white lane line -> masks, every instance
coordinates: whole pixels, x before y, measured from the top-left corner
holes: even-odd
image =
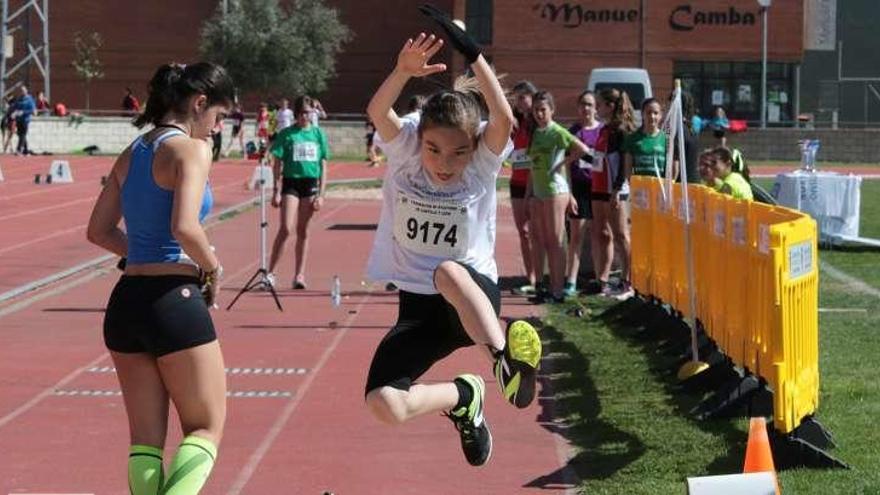
[[[36,243],[40,243],[49,239],[69,234],[78,231],[85,230],[88,224],[83,224],[63,230],[56,231],[51,234],[35,238],[31,238],[30,240],[9,246],[0,250],[0,254],[19,249]]]
[[[20,406],[0,419],[0,429],[17,417],[31,409],[45,398],[54,395],[56,390],[60,389],[80,375],[85,370],[96,365],[109,356],[106,352],[102,352],[102,354],[88,363],[76,369],[53,385],[45,389],[25,403]]]
[[[28,292],[36,290],[44,286],[74,275],[81,271],[96,267],[116,256],[109,254],[93,260],[18,287],[0,294],[0,303]],[[251,199],[229,207],[209,217],[210,225],[206,226],[209,230],[221,222],[220,218],[231,212],[242,211],[253,204],[255,200]],[[84,280],[77,280],[51,291],[48,295],[54,295],[103,274],[105,272],[96,272]],[[41,297],[32,301],[26,300],[6,308],[0,309],[0,317],[28,306],[32,303],[44,299]],[[256,266],[256,262],[251,262],[240,270],[226,277],[227,283],[234,280]],[[323,226],[327,224],[330,217],[347,205],[347,201],[327,213],[318,224]]]
[[[30,209],[16,213],[7,215],[0,217],[0,221],[7,220],[24,216],[33,215],[61,208],[66,208],[73,205],[89,202],[93,202],[96,198],[90,197],[84,198],[61,203],[53,204],[53,205],[35,209]]]
[[[80,271],[88,269],[99,265],[115,257],[115,255],[108,254],[76,266],[72,268],[61,271],[38,280],[15,288],[0,294],[0,303],[18,296],[24,293],[35,290],[41,287],[73,275]],[[207,218],[209,222],[213,221],[231,212],[245,209],[253,204],[253,200],[248,200],[227,208]],[[210,229],[216,222],[206,226]],[[0,316],[6,313],[0,312]],[[0,249],[0,254],[4,251]]]
[[[96,201],[97,193],[95,197],[91,197],[68,201],[69,202],[55,204],[41,208],[31,209],[7,215],[0,217],[0,221],[36,214],[61,208],[66,208],[73,205],[82,203]],[[242,184],[239,180],[234,182],[224,183],[213,188],[214,192],[226,189],[233,186]]]
[[[880,290],[868,284],[862,280],[846,273],[838,269],[824,261],[820,261],[820,270],[826,273],[833,278],[843,283],[853,289],[864,294],[880,298]]]
[[[294,397],[285,407],[238,475],[226,495],[239,495],[254,473],[262,460],[280,434],[294,412],[310,389],[311,385],[341,341],[347,334],[353,320],[359,316],[364,305],[370,300],[373,293],[369,293],[346,320],[343,328],[336,336],[328,348],[323,352],[311,374],[307,375],[302,386]]]
[[[35,303],[52,296],[60,294],[70,289],[83,284],[104,275],[107,271],[105,270],[96,270],[92,272],[71,280],[52,289],[47,291],[38,293],[1,309],[0,310],[0,318],[25,308]]]
[[[109,253],[82,263],[70,268],[18,287],[0,294],[0,302],[16,297],[16,296],[73,275],[87,268],[101,264],[114,258],[116,256]]]

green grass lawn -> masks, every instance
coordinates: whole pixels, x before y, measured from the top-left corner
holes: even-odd
[[[592,311],[584,319],[568,315],[575,303],[549,307],[542,334],[545,341],[544,383],[553,389],[553,396],[541,401],[545,410],[559,420],[547,426],[566,436],[574,451],[569,466],[580,480],[581,494],[683,494],[686,477],[741,472],[749,426],[745,418],[698,421],[691,412],[709,392],[681,388],[675,378],[680,350],[686,349],[687,331],[649,307],[636,302],[615,303],[585,296],[579,301]],[[874,296],[859,293],[824,273],[820,279],[820,307],[836,311],[820,313],[820,404],[817,417],[833,434],[838,447],[829,452],[852,466],[853,470],[794,469],[780,472],[783,493],[803,495],[880,494],[880,433],[875,425],[880,413],[880,313],[874,309],[880,301]],[[821,250],[820,259],[880,289],[880,250]],[[880,181],[864,181],[862,189],[861,235],[880,238]]]
[[[837,247],[829,249],[823,249],[820,254],[820,259],[838,269],[857,277],[876,288],[880,289],[880,249],[857,247]],[[880,239],[880,180],[863,180],[861,190],[860,229],[860,236],[869,238]],[[773,185],[773,179],[756,179],[757,183],[769,191]]]

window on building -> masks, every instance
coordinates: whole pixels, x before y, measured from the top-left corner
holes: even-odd
[[[699,115],[706,117],[711,116],[714,108],[720,105],[724,108],[729,118],[746,120],[754,122],[760,121],[761,93],[761,62],[704,62],[682,61],[675,63],[674,70],[675,78],[682,79],[682,88],[693,96]],[[768,63],[767,78],[767,102],[768,124],[789,124],[795,120],[794,112],[794,65],[785,63]]]
[[[467,32],[474,38],[476,42],[482,45],[492,45],[493,0],[466,0],[466,12],[465,23]]]

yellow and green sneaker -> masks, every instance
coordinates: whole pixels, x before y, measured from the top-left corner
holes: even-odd
[[[472,399],[468,405],[444,413],[454,424],[460,436],[461,446],[467,460],[472,466],[482,466],[490,459],[492,450],[492,437],[483,414],[484,406],[484,381],[480,376],[469,374],[457,376],[456,381],[464,382],[473,390]]]
[[[518,320],[511,323],[507,329],[506,349],[498,353],[494,367],[494,373],[505,399],[520,409],[526,407],[534,400],[536,385],[536,374],[542,354],[541,340],[535,328],[527,322],[522,320]]]

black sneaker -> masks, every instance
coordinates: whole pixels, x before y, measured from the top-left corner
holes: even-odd
[[[473,393],[473,398],[469,405],[444,413],[454,424],[460,435],[462,449],[467,460],[472,466],[482,466],[490,459],[492,450],[492,437],[487,424],[483,415],[484,405],[484,380],[477,375],[465,374],[456,377],[471,386]]]
[[[494,373],[505,399],[520,409],[526,407],[534,400],[536,385],[536,372],[538,368],[542,352],[541,340],[533,326],[526,321],[518,320],[511,323],[507,329],[507,342],[504,350],[498,354],[495,362]]]
[[[538,293],[533,296],[527,298],[527,301],[533,304],[543,304],[549,301],[551,297],[549,293]]]

